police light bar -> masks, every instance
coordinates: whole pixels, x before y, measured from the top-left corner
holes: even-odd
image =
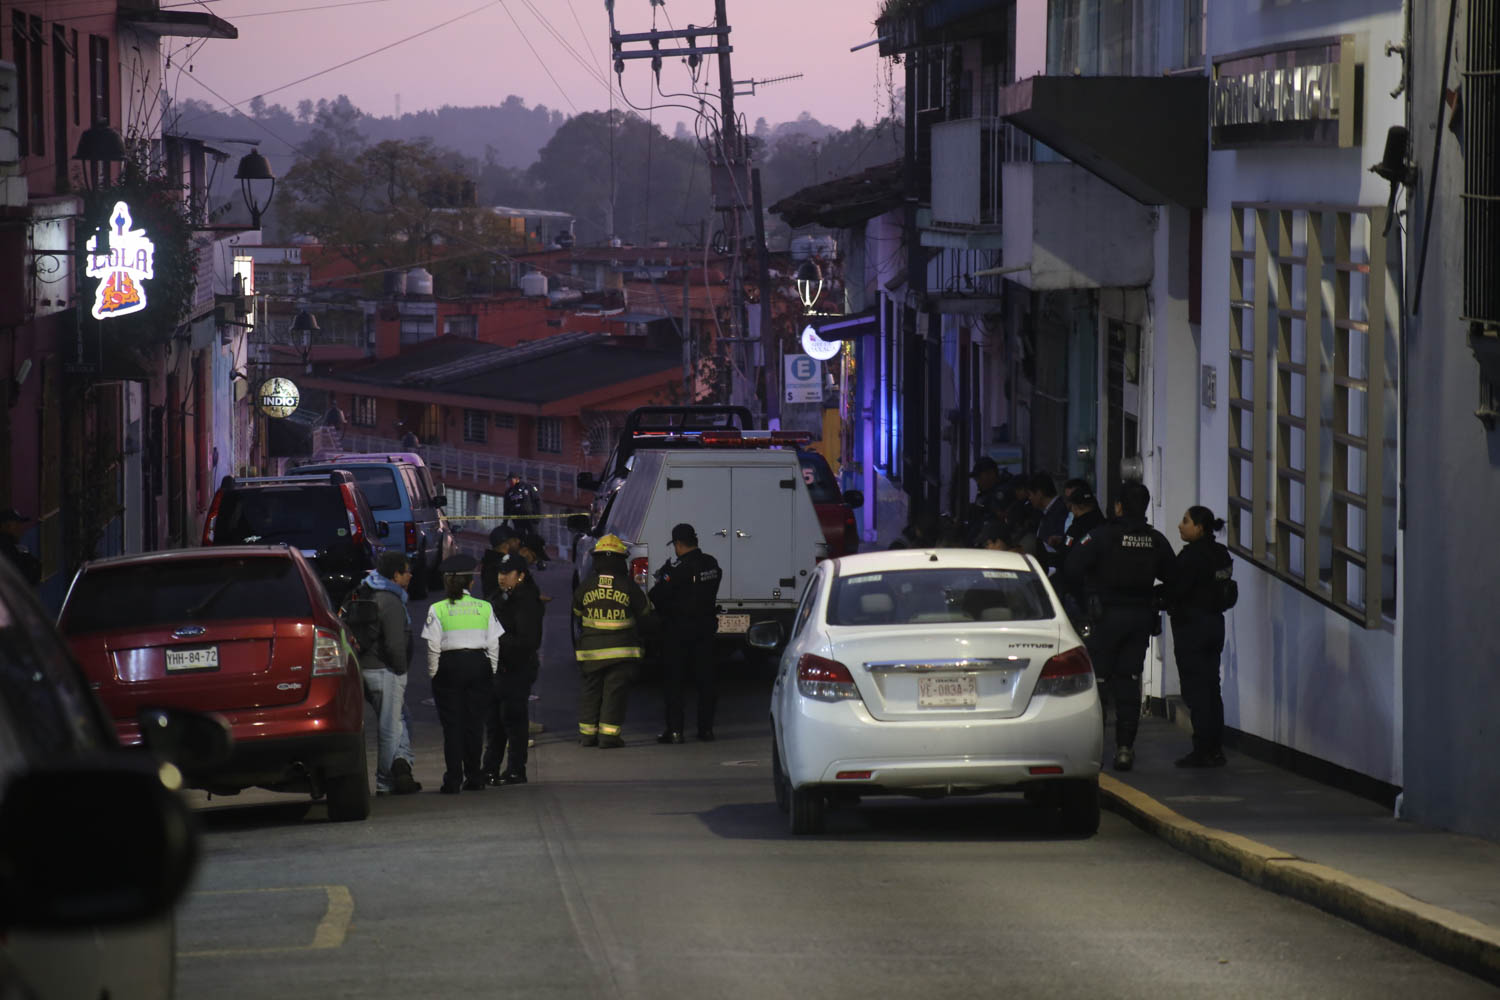
[[[634,431],[630,437],[645,447],[668,444],[693,444],[709,447],[765,448],[806,445],[812,441],[811,433],[804,431],[743,431],[733,428],[711,430],[670,432],[654,431]]]

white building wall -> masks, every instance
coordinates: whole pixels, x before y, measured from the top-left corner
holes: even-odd
[[[1235,570],[1242,598],[1230,615],[1224,666],[1224,699],[1227,725],[1393,784],[1402,783],[1399,738],[1399,649],[1393,629],[1366,629],[1251,564],[1237,558]],[[1330,0],[1286,6],[1213,4],[1208,8],[1208,59],[1249,49],[1352,33],[1358,37],[1365,71],[1362,146],[1346,149],[1280,147],[1210,152],[1208,206],[1204,215],[1202,363],[1215,366],[1222,399],[1227,398],[1231,203],[1238,202],[1313,203],[1336,205],[1384,206],[1389,193],[1388,184],[1367,170],[1380,156],[1388,126],[1402,124],[1402,104],[1388,96],[1399,80],[1399,59],[1382,55],[1384,43],[1402,41],[1400,0]],[[1227,506],[1229,409],[1222,401],[1216,409],[1198,408],[1200,497],[1218,513]],[[1193,382],[1179,391],[1195,393]]]

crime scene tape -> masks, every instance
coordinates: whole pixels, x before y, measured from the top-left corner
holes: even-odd
[[[493,520],[497,521],[512,520],[533,520],[567,518],[587,511],[573,511],[575,512],[526,515],[445,515],[445,520],[452,521]]]

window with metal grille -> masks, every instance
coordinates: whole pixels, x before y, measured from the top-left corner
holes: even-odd
[[[355,395],[352,399],[350,419],[354,426],[373,427],[377,425],[377,401],[376,397]]]
[[[1387,254],[1384,208],[1239,204],[1231,210],[1228,398],[1229,420],[1228,546],[1237,553],[1370,629],[1395,616],[1396,508],[1397,276]]]
[[[1463,197],[1464,252],[1463,318],[1479,332],[1500,333],[1500,0],[1472,0],[1468,5],[1467,56],[1461,75],[1462,84],[1464,177]]]
[[[516,418],[515,414],[509,413],[501,413],[497,412],[494,416],[494,426],[498,429],[516,429]]]
[[[536,428],[537,452],[562,453],[562,423],[560,418],[548,417],[539,417],[536,421]]]
[[[477,339],[477,315],[458,315],[444,318],[444,334],[473,339]]]
[[[464,409],[463,441],[473,443],[483,443],[487,442],[488,415],[485,411],[470,409]]]

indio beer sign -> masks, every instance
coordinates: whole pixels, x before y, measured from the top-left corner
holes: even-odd
[[[286,418],[297,410],[300,402],[300,393],[297,386],[291,380],[281,377],[273,377],[262,383],[257,394],[258,404],[262,412],[273,418]]]

